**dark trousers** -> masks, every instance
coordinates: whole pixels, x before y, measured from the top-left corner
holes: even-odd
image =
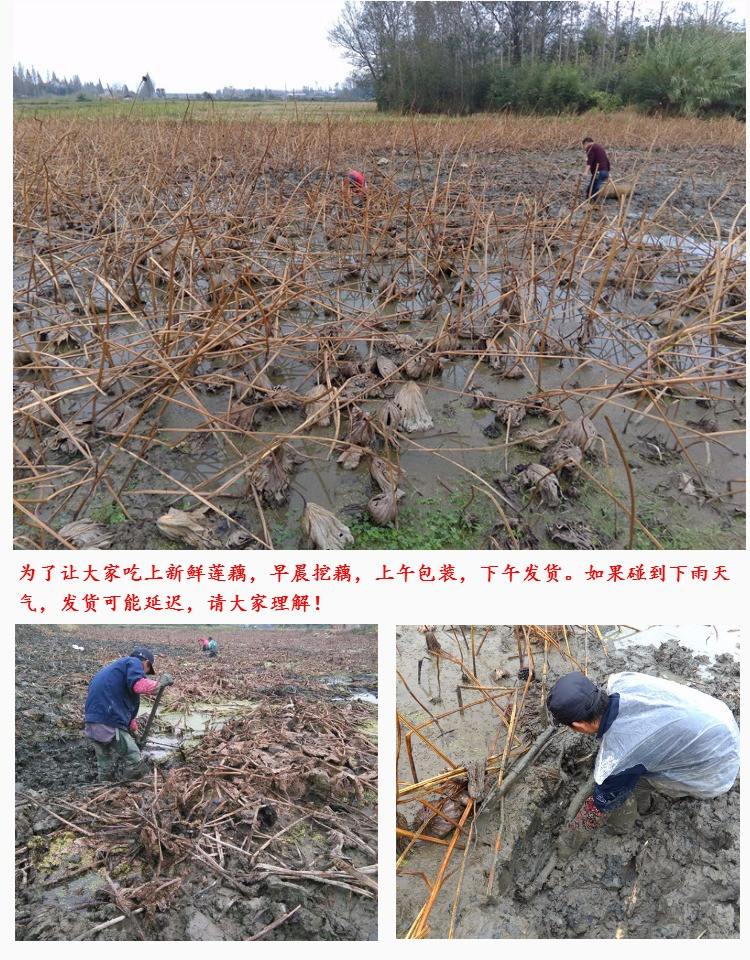
[[[587,196],[590,202],[595,202],[599,199],[599,195],[605,184],[609,176],[609,171],[599,171],[592,175],[587,190]]]

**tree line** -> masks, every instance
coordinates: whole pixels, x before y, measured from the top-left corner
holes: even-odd
[[[55,72],[48,72],[44,78],[33,66],[28,68],[19,63],[13,69],[13,99],[49,96],[62,97],[76,95],[82,99],[98,97],[107,94],[118,98],[137,95],[141,98],[148,99],[165,96],[164,88],[157,88],[148,72],[144,75],[135,91],[131,91],[126,84],[103,85],[100,79],[95,83],[90,81],[82,82],[78,74],[69,79],[66,77],[58,78]]]
[[[551,113],[598,108],[611,111],[631,103],[648,111],[674,115],[732,114],[745,117],[745,29],[729,23],[721,2],[662,4],[643,14],[634,0],[594,3],[547,0],[543,2],[354,2],[348,1],[328,37],[354,67],[354,79],[371,82],[379,110],[464,113],[486,110]]]
[[[92,99],[105,96],[123,98],[137,95],[141,99],[164,98],[168,96],[163,87],[157,88],[147,72],[134,92],[125,84],[103,85],[101,81],[94,82],[82,82],[77,74],[70,79],[66,77],[59,79],[54,71],[45,78],[34,67],[26,68],[20,63],[13,67],[13,98],[65,97],[76,96],[80,99]],[[360,82],[355,77],[346,82],[338,83],[328,89],[306,86],[292,92],[293,96],[305,100],[343,100],[348,101],[371,100],[373,95],[372,84],[367,80]],[[284,90],[254,87],[242,89],[226,86],[213,92],[205,91],[197,95],[203,100],[254,101],[276,100],[290,95]]]

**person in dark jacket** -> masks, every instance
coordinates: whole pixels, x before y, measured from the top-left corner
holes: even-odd
[[[739,730],[730,709],[719,700],[687,686],[645,674],[625,672],[610,675],[606,689],[599,688],[582,673],[574,672],[561,677],[549,692],[546,704],[556,723],[596,737],[600,744],[595,765],[593,791],[558,841],[558,856],[569,856],[606,823],[611,833],[620,834],[631,829],[639,812],[645,812],[652,789],[671,797],[713,798],[731,790],[739,770]]]
[[[592,138],[586,137],[582,142],[587,158],[587,167],[590,172],[590,179],[587,190],[587,197],[591,203],[595,203],[599,198],[601,191],[605,185],[610,173],[610,162],[606,152],[602,146],[594,142]]]
[[[114,780],[117,756],[124,760],[124,780],[136,780],[146,772],[135,736],[138,732],[136,719],[140,706],[140,695],[153,695],[162,687],[171,685],[174,679],[166,673],[157,680],[149,678],[154,672],[154,655],[147,647],[137,647],[130,655],[119,659],[101,669],[90,681],[85,706],[84,735],[92,741],[96,755],[99,780]]]

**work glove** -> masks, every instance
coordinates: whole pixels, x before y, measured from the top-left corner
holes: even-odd
[[[161,675],[158,682],[160,688],[173,685],[174,681],[172,675],[166,673]]]
[[[603,826],[607,819],[607,814],[597,809],[593,800],[593,796],[589,796],[574,819],[568,825],[559,838],[557,844],[557,854],[560,859],[565,859],[580,849],[586,841],[590,839],[596,830]]]
[[[129,728],[130,732],[137,736],[138,732],[138,728],[137,719],[134,718],[129,724]]]

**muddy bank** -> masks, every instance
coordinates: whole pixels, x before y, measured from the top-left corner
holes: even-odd
[[[377,934],[377,711],[372,702],[363,702],[363,690],[376,700],[376,631],[331,628],[262,631],[188,627],[134,631],[115,628],[19,627],[16,640],[16,939],[278,940],[375,939]],[[176,682],[164,698],[142,754],[150,760],[148,777],[131,784],[97,783],[93,750],[81,734],[83,701],[91,673],[147,637],[157,656],[157,670],[173,672]],[[203,659],[197,640],[209,632],[220,644],[219,658]],[[139,726],[150,711],[150,698],[142,698]]]
[[[616,154],[617,174],[637,184],[633,196],[592,211],[579,205],[581,157],[557,145],[534,154],[492,145],[484,130],[450,156],[424,139],[371,156],[370,191],[364,204],[348,195],[312,142],[297,164],[270,152],[251,179],[239,159],[237,129],[208,149],[218,129],[185,131],[185,156],[177,166],[167,150],[150,160],[161,208],[141,206],[142,185],[118,167],[105,134],[98,145],[100,163],[111,168],[118,201],[102,195],[80,150],[64,168],[82,199],[56,194],[51,216],[40,198],[19,191],[15,257],[15,461],[18,484],[16,546],[245,549],[350,546],[357,548],[740,548],[744,545],[745,306],[742,156],[728,182],[717,175],[717,146],[676,144],[669,154],[628,142]],[[316,528],[305,511],[309,503],[335,515]],[[20,170],[33,138],[21,123]]]
[[[569,860],[550,862],[558,835],[571,817],[571,803],[592,778],[596,741],[568,731],[555,733],[528,770],[500,800],[492,785],[497,779],[507,734],[505,725],[526,684],[518,680],[518,645],[511,628],[490,628],[474,671],[471,654],[460,631],[435,630],[443,651],[456,655],[460,648],[465,668],[442,659],[440,685],[422,634],[404,626],[398,641],[400,668],[407,684],[443,727],[442,736],[433,723],[420,729],[451,763],[470,774],[448,778],[430,791],[409,792],[409,784],[436,777],[448,768],[435,752],[412,736],[412,755],[418,780],[413,775],[404,741],[399,762],[401,836],[397,839],[402,855],[411,837],[425,823],[419,793],[453,822],[437,816],[423,830],[433,841],[417,841],[399,862],[397,886],[397,933],[403,938],[411,929],[430,892],[418,874],[434,879],[447,848],[434,842],[434,837],[448,841],[471,796],[478,801],[447,870],[450,875],[429,914],[426,932],[429,937],[446,937],[452,923],[455,938],[735,938],[739,936],[739,779],[729,793],[713,800],[671,799],[653,792],[630,834],[613,836],[606,827]],[[622,636],[633,632],[602,628],[602,640],[590,629],[568,627],[566,632],[545,627],[547,643],[537,635],[531,645],[537,679],[530,681],[519,715],[516,742],[509,752],[518,756],[548,729],[541,705],[542,677],[548,685],[570,668],[570,655],[602,684],[609,673],[629,669],[686,683],[726,702],[739,722],[739,663],[727,652],[711,658],[712,628],[706,627],[707,653],[697,654],[679,644],[680,627],[668,631],[677,636],[655,646],[634,644],[618,650]],[[400,684],[398,705],[407,721],[416,726],[430,719]],[[484,697],[496,695],[500,715],[484,698],[469,693],[463,673],[472,672],[485,687]],[[470,773],[473,760],[486,770],[485,782]],[[511,780],[517,760],[506,761],[506,783]],[[463,703],[479,702],[457,714],[459,688]],[[480,642],[486,628],[476,628],[475,643]],[[419,660],[423,660],[421,682],[417,676]],[[505,683],[510,693],[498,693]],[[471,842],[463,842],[470,827]]]

